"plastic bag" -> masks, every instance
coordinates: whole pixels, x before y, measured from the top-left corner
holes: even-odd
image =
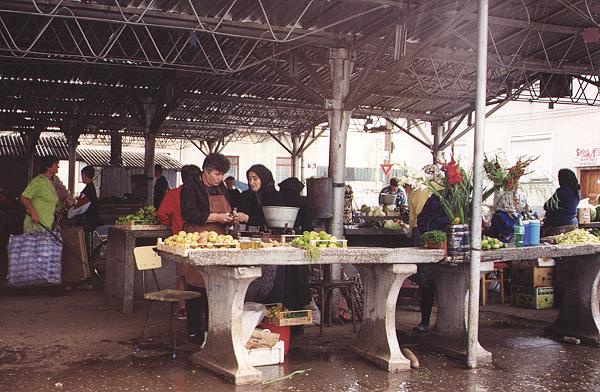
[[[57,285],[61,283],[62,263],[62,242],[60,242],[61,237],[59,232],[35,231],[35,232],[19,235],[14,235],[10,237],[8,247],[9,264],[8,275],[8,284],[12,287],[23,287],[45,285]]]
[[[242,341],[244,345],[248,342],[253,332],[256,327],[267,313],[265,304],[263,304],[252,302],[245,302],[244,307],[242,318]]]

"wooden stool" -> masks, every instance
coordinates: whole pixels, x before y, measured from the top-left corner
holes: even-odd
[[[498,282],[500,287],[500,303],[504,304],[505,299],[504,290],[505,286],[504,275],[504,270],[509,267],[508,263],[502,262],[495,262],[493,272],[483,273],[481,277],[481,305],[485,306],[487,302],[487,283]]]

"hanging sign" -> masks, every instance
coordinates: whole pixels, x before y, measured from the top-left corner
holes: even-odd
[[[380,166],[385,176],[388,176],[393,166],[393,164],[389,163],[382,163],[384,164],[380,164]]]

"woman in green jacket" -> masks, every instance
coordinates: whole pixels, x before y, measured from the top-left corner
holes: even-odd
[[[52,229],[58,198],[56,191],[51,179],[58,172],[59,164],[58,157],[50,155],[42,158],[42,173],[33,179],[22,193],[20,199],[27,212],[23,225],[24,233],[29,233],[34,231],[43,229],[42,225],[49,229]]]

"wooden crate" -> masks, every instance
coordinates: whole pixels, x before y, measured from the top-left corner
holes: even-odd
[[[84,230],[80,227],[73,227],[62,230],[62,237],[64,245],[62,255],[62,283],[79,283],[86,280],[90,277],[90,272],[86,248]]]
[[[212,246],[204,245],[198,245],[195,249],[188,245],[184,248],[166,245],[163,240],[159,238],[157,245],[158,250],[159,250],[179,255],[184,257],[188,256],[190,252],[199,251],[205,251],[215,249],[223,250],[223,248],[230,249],[240,249],[240,243],[216,244],[212,244]]]
[[[285,311],[284,312],[282,303],[275,304],[266,304],[267,308],[276,307],[280,310],[275,317],[265,317],[262,322],[263,323],[272,324],[278,326],[285,326],[308,325],[312,324],[312,310],[307,310]]]
[[[131,221],[124,225],[115,225],[118,227],[128,230],[165,230],[169,228],[165,225],[153,223],[150,223],[146,221]]]

